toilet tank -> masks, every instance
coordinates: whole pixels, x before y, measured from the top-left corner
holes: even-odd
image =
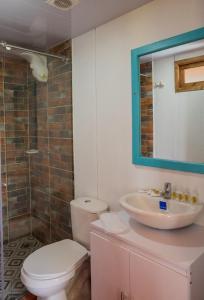
[[[87,197],[82,197],[84,198],[78,198],[70,202],[71,208],[71,217],[72,225],[73,239],[83,245],[88,249],[90,249],[90,236],[89,238],[90,230],[90,223],[96,220],[100,214],[108,210],[108,206],[105,202],[100,200]]]

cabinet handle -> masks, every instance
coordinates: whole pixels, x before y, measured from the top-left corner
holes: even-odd
[[[120,300],[128,300],[129,297],[123,292],[121,290]]]

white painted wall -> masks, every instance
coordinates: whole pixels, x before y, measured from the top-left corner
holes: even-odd
[[[204,175],[194,174],[137,166],[132,164],[131,142],[131,74],[130,49],[185,32],[204,26],[204,4],[203,0],[156,0],[94,30],[73,40],[73,67],[74,135],[75,197],[84,195],[98,197],[108,202],[112,209],[119,209],[118,201],[120,197],[126,193],[134,191],[138,188],[147,187],[161,187],[165,181],[170,181],[180,190],[190,190],[199,194],[201,199],[204,200]]]
[[[154,88],[153,91],[154,137],[154,157],[166,159],[195,162],[204,162],[204,90],[184,92],[175,92],[174,62],[182,59],[204,55],[204,49],[183,54],[169,56],[153,60],[153,84],[161,81],[165,85],[161,88]]]
[[[98,193],[97,184],[98,186],[97,177],[98,179],[97,170],[97,142],[96,138],[97,132],[96,130],[97,126],[97,121],[96,117],[97,113],[96,109],[97,105],[96,96],[95,50],[95,31],[88,32],[90,33],[85,34],[78,39],[75,39],[73,43],[73,66],[74,70],[73,75],[73,119],[74,127],[73,125],[74,145],[74,166],[75,188],[75,192],[76,196],[83,195],[96,196]]]

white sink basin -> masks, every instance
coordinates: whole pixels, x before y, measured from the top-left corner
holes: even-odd
[[[161,210],[160,207],[159,202],[161,199],[161,197],[152,197],[146,194],[140,193],[134,193],[132,194],[128,194],[124,196],[120,199],[120,204],[128,213],[132,217],[137,221],[148,226],[159,229],[172,229],[181,228],[189,225],[194,223],[202,209],[204,205],[200,204],[191,204],[183,202],[179,202],[171,199],[167,201],[168,210]]]

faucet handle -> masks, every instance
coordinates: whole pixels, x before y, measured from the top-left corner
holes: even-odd
[[[163,195],[165,199],[170,199],[171,197],[171,189],[172,191],[171,183],[170,182],[166,182],[165,184],[164,182],[164,187],[163,194],[165,195]]]
[[[165,182],[164,185],[164,191],[168,191],[167,190],[169,191],[171,188],[171,183],[169,182]]]

